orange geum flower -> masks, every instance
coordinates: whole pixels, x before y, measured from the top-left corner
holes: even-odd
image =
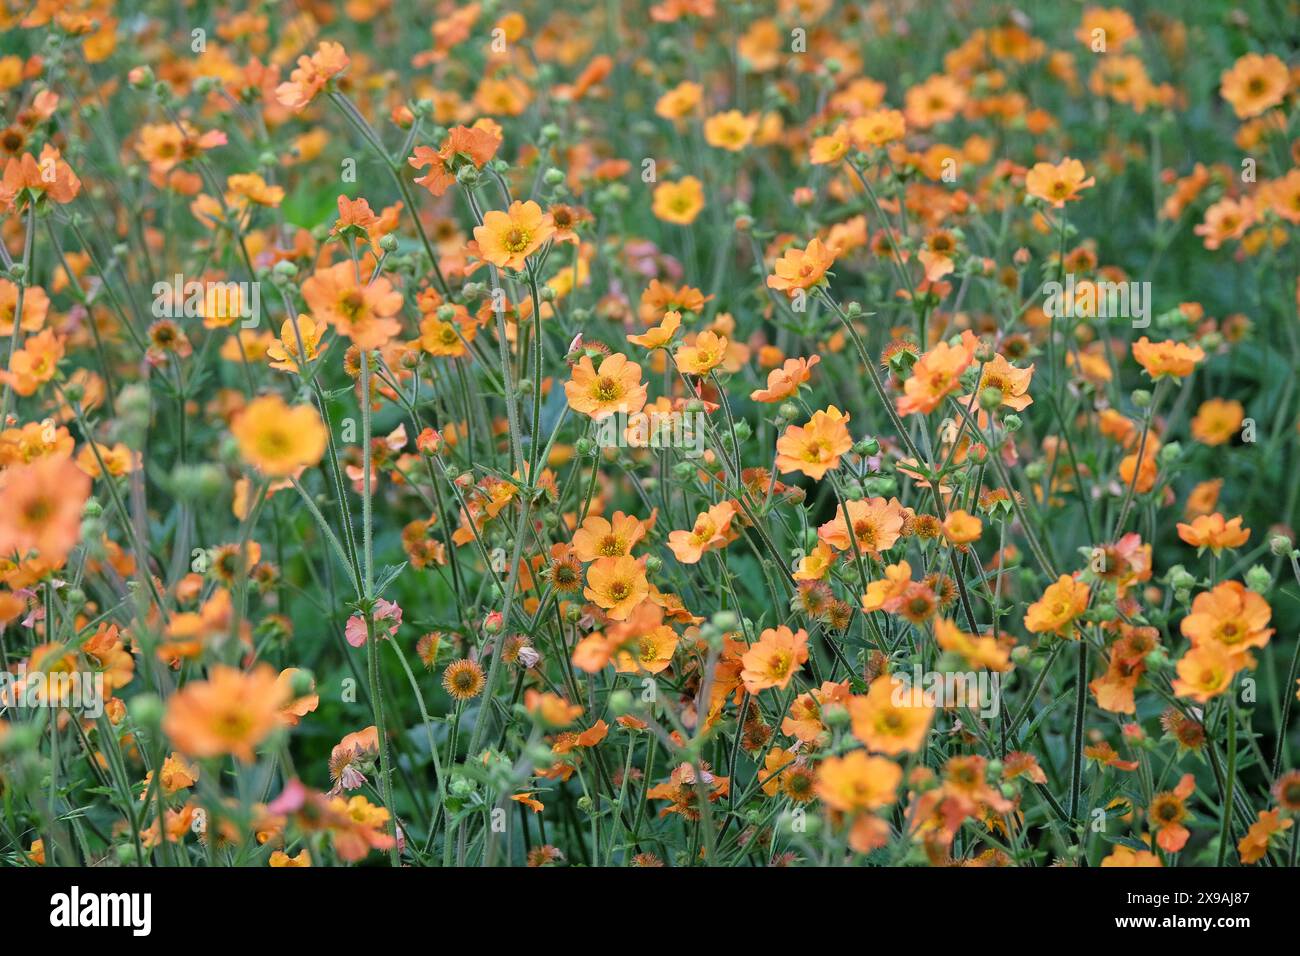
[[[29,334],[39,331],[44,325],[49,307],[49,299],[43,288],[37,285],[30,285],[25,288],[22,302],[21,329]],[[15,318],[18,305],[18,286],[8,279],[0,278],[0,336],[13,336]]]
[[[675,310],[670,310],[664,313],[661,323],[641,335],[627,335],[627,341],[650,350],[667,347],[681,324],[681,313]]]
[[[1198,441],[1211,447],[1226,444],[1238,433],[1244,420],[1244,407],[1239,401],[1211,398],[1202,403],[1190,424],[1193,437]]]
[[[1182,824],[1190,817],[1185,804],[1196,789],[1193,774],[1184,774],[1174,789],[1157,793],[1147,809],[1148,824],[1156,830],[1156,840],[1160,847],[1170,854],[1181,850],[1190,836],[1190,831]]]
[[[1204,247],[1208,250],[1217,250],[1226,242],[1243,238],[1249,228],[1255,224],[1260,212],[1249,197],[1239,199],[1225,198],[1213,204],[1206,209],[1204,222],[1195,226],[1193,230],[1194,234],[1203,237]]]
[[[296,330],[293,319],[286,319],[282,324],[279,338],[267,347],[266,354],[270,368],[295,373],[300,372],[323,351],[319,347],[324,331],[324,326],[316,322],[308,315],[299,315],[297,319]],[[306,358],[300,358],[300,346]]]
[[[546,726],[554,728],[566,727],[574,722],[583,712],[582,706],[570,703],[565,699],[549,691],[542,692],[531,688],[524,693],[524,707],[537,720]]]
[[[816,795],[830,808],[843,812],[877,809],[896,802],[898,785],[902,782],[903,771],[897,764],[885,757],[871,756],[860,750],[854,750],[842,757],[828,757],[817,766]]]
[[[619,352],[603,359],[598,370],[594,367],[590,357],[585,354],[573,368],[571,379],[564,384],[565,394],[570,408],[598,421],[619,412],[630,415],[641,411],[647,401],[647,386],[641,382],[641,368]]]
[[[1204,360],[1205,354],[1201,347],[1169,340],[1153,344],[1145,335],[1132,345],[1132,356],[1154,380],[1165,377],[1182,378],[1191,374],[1199,363]]]
[[[750,395],[751,400],[766,403],[781,402],[797,394],[801,385],[810,380],[813,367],[821,361],[820,356],[814,355],[808,358],[793,358],[785,360],[781,367],[771,370],[768,375],[766,388],[754,390]]]
[[[27,464],[14,465],[0,472],[0,555],[7,559],[16,552],[20,557],[33,549],[52,566],[59,566],[79,540],[81,525],[81,513],[91,489],[91,478],[67,457],[44,457]]]
[[[852,144],[847,125],[841,124],[832,134],[819,136],[814,141],[810,151],[810,162],[814,165],[824,165],[839,162],[848,152]]]
[[[242,458],[265,475],[272,477],[285,477],[293,475],[301,469],[319,463],[324,453],[328,436],[317,411],[310,405],[289,406],[277,395],[268,395],[253,400],[235,419],[232,427]]]
[[[232,755],[249,764],[255,759],[254,749],[280,724],[280,712],[285,703],[285,689],[278,681],[275,669],[265,663],[260,663],[248,673],[221,664],[213,665],[207,680],[190,681],[170,698],[162,727],[179,751],[188,756],[202,758]]]
[[[892,614],[898,611],[912,582],[912,570],[908,561],[904,560],[894,564],[888,565],[885,569],[885,579],[868,582],[866,591],[862,596],[862,610],[868,613],[882,610]]]
[[[637,518],[618,510],[610,520],[600,516],[589,516],[585,518],[581,527],[574,532],[571,542],[574,554],[583,564],[600,558],[619,557],[630,554],[632,549],[646,534],[646,525]]]
[[[1291,828],[1295,824],[1292,819],[1282,817],[1282,809],[1267,811],[1259,811],[1256,822],[1252,823],[1247,832],[1239,841],[1237,845],[1242,863],[1247,865],[1256,863],[1267,855],[1273,837]]]
[[[679,562],[686,564],[698,563],[705,552],[725,546],[734,535],[731,529],[731,523],[736,513],[736,507],[729,501],[723,501],[713,506],[707,511],[699,514],[691,531],[677,530],[668,533],[668,544]]]
[[[8,193],[11,201],[21,201],[25,193],[37,201],[47,199],[58,204],[72,203],[80,191],[81,181],[62,158],[59,150],[47,142],[41,152],[39,160],[25,152],[21,157],[10,157],[6,164],[0,193]]]
[[[934,623],[934,630],[936,642],[941,649],[957,654],[961,657],[972,667],[1001,672],[1012,670],[1009,650],[993,637],[984,637],[970,634],[963,631],[953,622],[939,616]]]
[[[1189,649],[1176,664],[1176,676],[1170,683],[1176,696],[1190,698],[1200,703],[1205,703],[1228,690],[1238,667],[1223,645],[1216,643],[1209,643]]]
[[[662,221],[682,225],[689,225],[697,218],[705,203],[703,186],[700,180],[693,176],[687,176],[676,182],[664,182],[657,185],[653,193],[653,214]]]
[[[824,711],[828,705],[846,706],[851,697],[847,680],[839,683],[824,681],[820,687],[798,696],[791,704],[788,716],[784,717],[781,724],[781,732],[806,743],[813,743],[825,732]]]
[[[401,332],[402,324],[396,316],[401,312],[403,297],[387,277],[381,276],[369,283],[360,279],[352,262],[346,261],[319,269],[302,284],[302,294],[315,319],[332,325],[339,334],[348,337],[359,349],[370,350],[382,348]]]
[[[471,127],[460,125],[450,128],[447,137],[436,151],[427,146],[416,147],[408,161],[409,165],[417,169],[429,167],[429,172],[413,180],[424,187],[434,196],[442,196],[456,181],[456,170],[467,162],[480,169],[494,157],[502,142],[498,126],[494,122],[481,119]]]
[[[1208,548],[1217,556],[1224,549],[1236,549],[1245,543],[1250,537],[1250,529],[1242,527],[1243,518],[1238,516],[1226,521],[1221,513],[1215,512],[1209,515],[1198,516],[1190,523],[1177,523],[1177,529],[1179,536],[1185,543],[1198,548],[1198,554]]]
[[[836,253],[815,237],[805,249],[791,248],[773,264],[773,273],[767,277],[766,283],[769,288],[785,292],[792,297],[795,290],[807,290],[822,281],[827,271],[834,263]]]
[[[848,702],[853,735],[873,751],[893,756],[901,753],[918,751],[923,747],[935,709],[920,688],[903,689],[897,678],[887,674],[875,678],[865,696],[856,696]]]
[[[529,200],[525,202],[514,201],[507,211],[491,210],[483,215],[483,224],[474,228],[474,236],[483,259],[499,267],[522,271],[527,258],[542,247],[555,231],[550,215],[544,212],[536,202]]]
[[[835,560],[835,555],[831,548],[824,542],[819,541],[812,551],[801,558],[796,571],[792,574],[792,578],[797,581],[822,580],[830,570]]]
[[[826,472],[839,466],[841,457],[852,448],[852,440],[847,428],[849,416],[832,406],[814,413],[811,420],[803,426],[790,425],[777,441],[775,464],[781,473],[801,472],[816,480],[822,479]]]
[[[227,179],[227,191],[225,195],[227,205],[238,211],[254,205],[277,208],[284,199],[285,192],[282,187],[269,185],[260,174],[254,173],[230,175]]]
[[[1119,7],[1111,8],[1088,7],[1084,11],[1080,25],[1075,32],[1075,37],[1084,45],[1094,52],[1107,53],[1119,50],[1138,36],[1137,30],[1132,17],[1128,12]],[[1102,32],[1099,39],[1096,35],[1097,31]],[[1097,39],[1101,40],[1101,45],[1097,44]]]
[[[743,150],[752,140],[759,124],[758,116],[747,116],[735,109],[710,116],[704,123],[704,134],[706,142],[711,146],[737,152]]]
[[[624,554],[625,556],[600,558],[593,562],[587,573],[587,585],[584,589],[585,597],[604,610],[607,617],[615,621],[625,620],[650,592],[643,561]]]
[[[956,346],[942,341],[918,359],[904,385],[904,394],[898,399],[897,408],[900,415],[929,414],[950,394],[959,387],[961,374],[972,364],[978,340],[968,329]]]
[[[1237,117],[1244,119],[1256,116],[1281,103],[1286,95],[1289,85],[1290,73],[1284,61],[1272,54],[1247,53],[1239,58],[1232,67],[1222,73],[1221,78],[1220,93],[1233,107]]]
[[[808,661],[808,634],[803,628],[793,633],[789,627],[783,625],[763,630],[759,639],[741,658],[743,669],[740,674],[746,689],[751,695],[773,687],[784,690],[788,686],[794,675]]]
[[[1025,628],[1033,633],[1053,633],[1066,638],[1075,637],[1075,621],[1087,609],[1090,593],[1089,585],[1066,575],[1061,575],[1056,582],[1048,586],[1040,599],[1029,606],[1024,621]]]
[[[944,534],[948,541],[957,545],[968,544],[979,540],[982,532],[982,523],[978,517],[971,515],[960,508],[949,512],[942,524]]]
[[[1199,593],[1193,601],[1191,611],[1181,622],[1180,631],[1197,648],[1210,644],[1220,644],[1235,660],[1248,659],[1247,649],[1266,645],[1274,631],[1267,626],[1271,618],[1271,608],[1264,598],[1237,581],[1219,582],[1211,591]]]
[[[275,97],[280,104],[296,112],[301,112],[325,87],[330,80],[348,67],[350,60],[343,47],[339,43],[324,41],[311,56],[298,56],[298,66],[292,71],[289,81],[281,84],[276,88]]]
[[[818,528],[818,538],[839,551],[850,551],[854,548],[850,538],[850,526],[859,551],[872,556],[877,556],[893,547],[901,536],[906,517],[898,499],[872,498],[847,501],[841,509],[837,509],[835,517]],[[846,510],[848,514],[847,524],[844,514]]]
[[[849,134],[855,146],[861,149],[884,146],[892,142],[902,139],[906,131],[906,122],[902,112],[890,109],[877,109],[851,121],[849,128]]]
[[[53,329],[47,328],[28,340],[22,347],[11,353],[8,371],[0,371],[0,381],[12,388],[15,393],[21,396],[31,396],[43,385],[52,380],[65,353],[64,340],[55,334]]]
[[[948,121],[956,117],[966,103],[967,93],[954,78],[941,74],[934,74],[919,84],[909,88],[905,95],[905,113],[907,121],[910,125],[923,129]]]
[[[659,625],[637,637],[629,647],[618,651],[615,657],[617,673],[636,673],[640,672],[656,674],[661,672],[671,665],[679,640],[677,633],[669,625]]]
[[[702,377],[707,376],[712,370],[720,365],[727,356],[728,340],[712,331],[706,330],[696,335],[692,343],[679,345],[674,355],[674,360],[681,373]]]
[[[1033,364],[1023,370],[1014,366],[998,353],[992,360],[984,364],[978,384],[971,396],[963,400],[968,404],[978,404],[981,395],[988,389],[995,389],[1003,396],[1000,405],[1018,412],[1028,407],[1033,401],[1028,392],[1034,371]]]
[[[1066,202],[1078,200],[1080,191],[1095,185],[1094,177],[1085,177],[1084,165],[1076,159],[1067,157],[1058,164],[1044,162],[1036,163],[1026,176],[1026,188],[1029,195],[1042,200],[1055,208],[1063,208]]]
[[[677,121],[684,118],[697,108],[702,100],[703,88],[700,84],[688,81],[684,81],[660,96],[655,105],[655,114],[664,119]]]

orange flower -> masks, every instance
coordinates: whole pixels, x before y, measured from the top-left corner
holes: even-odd
[[[241,412],[232,425],[232,432],[237,440],[241,456],[263,474],[272,477],[286,477],[320,461],[326,447],[328,436],[316,410],[309,405],[289,406],[277,394],[256,398]]]
[[[655,114],[664,119],[673,120],[683,119],[698,107],[702,98],[703,88],[700,84],[688,81],[684,81],[660,96],[656,103]]]
[[[11,466],[0,473],[0,556],[8,560],[15,552],[21,557],[33,550],[53,566],[61,565],[80,537],[82,510],[91,490],[91,478],[67,457],[43,457],[31,463]]]
[[[1241,862],[1248,865],[1255,863],[1264,858],[1269,849],[1270,841],[1276,834],[1283,833],[1294,825],[1293,819],[1281,817],[1282,810],[1259,811],[1256,822],[1251,825],[1246,834],[1238,841],[1238,846]]]
[[[1001,645],[995,638],[972,635],[961,630],[955,623],[939,616],[934,623],[934,630],[936,642],[940,648],[958,655],[974,668],[1003,672],[1010,671],[1012,667],[1009,650]]]
[[[1188,376],[1205,357],[1204,351],[1199,347],[1170,340],[1152,344],[1147,336],[1143,336],[1131,346],[1133,357],[1154,380],[1164,377],[1182,378]]]
[[[1119,50],[1138,36],[1137,30],[1131,15],[1121,8],[1104,8],[1090,7],[1085,9],[1080,26],[1075,32],[1075,37],[1084,45],[1094,52],[1110,53]],[[1094,44],[1094,31],[1102,31],[1103,45],[1099,51]]]
[[[680,345],[674,354],[674,361],[682,373],[701,377],[706,376],[726,358],[729,344],[727,339],[707,330],[699,333],[690,345],[684,344]]]
[[[1145,867],[1154,868],[1162,866],[1159,857],[1149,850],[1135,850],[1121,844],[1114,844],[1111,853],[1100,861],[1100,867]]]
[[[250,764],[255,758],[254,749],[280,724],[280,712],[285,703],[284,689],[278,682],[274,668],[264,662],[248,673],[218,663],[211,669],[208,680],[190,681],[170,698],[162,729],[181,752],[192,757],[207,758],[231,754]]]
[[[624,554],[624,556],[601,558],[595,561],[588,570],[587,585],[584,590],[585,597],[604,610],[607,617],[615,621],[626,620],[632,611],[650,594],[643,561]]]
[[[1242,528],[1242,517],[1238,516],[1226,521],[1221,513],[1215,511],[1213,514],[1196,517],[1190,524],[1178,523],[1177,528],[1179,536],[1185,543],[1198,548],[1198,554],[1208,547],[1217,556],[1224,549],[1236,549],[1245,543],[1250,537],[1250,529]]]
[[[652,211],[657,218],[666,222],[682,225],[690,225],[697,217],[705,203],[702,181],[693,176],[687,176],[678,181],[660,183],[654,190]]]
[[[704,134],[706,142],[711,146],[738,153],[751,142],[759,124],[757,116],[747,116],[736,109],[710,116],[704,123]]]
[[[794,358],[785,360],[781,368],[773,369],[768,375],[766,389],[757,389],[750,393],[751,400],[766,403],[781,402],[798,394],[800,385],[810,380],[813,367],[820,362],[820,356],[814,355],[809,358]]]
[[[1056,582],[1048,587],[1041,598],[1029,606],[1024,621],[1025,628],[1033,633],[1053,633],[1066,638],[1075,637],[1075,621],[1087,608],[1090,591],[1088,585],[1067,575],[1061,575]]]
[[[675,310],[668,310],[664,315],[659,326],[649,329],[644,335],[628,335],[627,340],[631,343],[649,349],[654,349],[666,347],[673,337],[681,323],[681,313]]]
[[[642,672],[652,674],[660,673],[671,665],[679,640],[677,633],[669,625],[658,625],[634,639],[630,650],[619,650],[616,655],[616,672],[621,673],[635,673]]]
[[[898,611],[912,582],[910,563],[904,560],[894,564],[888,565],[885,569],[885,579],[868,582],[866,593],[862,597],[862,610],[868,613],[882,610],[892,614]]]
[[[0,371],[0,381],[12,388],[15,393],[21,396],[31,396],[43,385],[53,379],[65,352],[63,339],[55,334],[52,329],[46,328],[28,340],[22,348],[12,352],[8,371]]]
[[[1256,116],[1281,103],[1286,95],[1289,84],[1289,72],[1285,63],[1274,54],[1247,53],[1238,59],[1232,67],[1222,73],[1220,91],[1222,97],[1232,105],[1237,116],[1244,119]]]
[[[950,512],[943,521],[943,529],[945,537],[952,543],[957,545],[968,544],[979,540],[982,532],[982,524],[979,518],[972,515],[961,509],[957,509]]]
[[[853,812],[861,810],[874,810],[895,803],[898,787],[902,779],[902,769],[894,762],[884,757],[868,756],[864,751],[854,750],[842,757],[829,757],[817,766],[816,795],[830,808],[843,812]]]
[[[830,135],[818,136],[814,141],[809,154],[810,162],[814,165],[832,164],[838,162],[848,153],[851,143],[849,131],[846,125],[842,124]]]
[[[782,474],[799,471],[819,481],[828,470],[839,467],[841,457],[852,448],[852,440],[846,427],[850,417],[831,405],[824,411],[816,411],[805,426],[789,426],[777,442],[776,466]]]
[[[1173,790],[1160,792],[1155,795],[1147,811],[1148,824],[1156,831],[1156,840],[1160,847],[1171,854],[1181,850],[1190,836],[1190,832],[1182,823],[1191,817],[1186,808],[1185,803],[1195,790],[1194,776],[1190,773],[1184,775]]]
[[[273,369],[297,373],[304,371],[307,364],[314,360],[320,353],[319,347],[324,331],[324,326],[315,322],[309,315],[302,315],[297,318],[297,328],[292,319],[286,319],[282,325],[279,339],[267,348],[266,357],[271,360],[269,366]],[[300,357],[300,346],[305,355]]]
[[[804,250],[792,248],[774,263],[773,273],[766,278],[768,288],[786,292],[791,298],[795,289],[807,290],[822,281],[827,271],[834,263],[835,253],[815,237]]]
[[[1250,198],[1243,198],[1239,200],[1225,198],[1206,208],[1204,222],[1194,227],[1193,234],[1204,237],[1204,247],[1209,250],[1217,250],[1226,242],[1243,238],[1250,227],[1255,224],[1260,212]]]
[[[395,317],[400,313],[403,298],[387,277],[381,276],[368,283],[360,279],[352,262],[344,261],[318,270],[303,282],[302,294],[314,317],[333,326],[338,333],[347,337],[361,350],[381,349],[402,331],[401,322]]]
[[[938,407],[944,398],[959,387],[961,374],[972,364],[978,341],[969,330],[963,332],[961,342],[956,346],[941,342],[921,357],[912,368],[912,372],[904,384],[904,395],[896,402],[899,415],[928,414]]]
[[[292,72],[289,81],[279,85],[275,92],[277,102],[295,112],[301,112],[325,87],[330,80],[348,67],[350,60],[343,47],[339,43],[324,41],[311,56],[298,56],[298,65]]]
[[[849,525],[859,551],[872,556],[877,556],[893,547],[901,536],[906,517],[897,499],[886,500],[882,496],[868,499],[859,499],[846,502],[843,508],[838,509],[834,518],[818,528],[818,538],[837,550],[848,551],[854,548],[849,536]],[[843,514],[848,511],[848,524]]]
[[[460,125],[451,128],[446,138],[436,151],[427,146],[418,146],[408,160],[409,165],[417,169],[430,167],[429,172],[413,180],[424,187],[434,196],[442,196],[456,181],[456,171],[467,162],[480,169],[494,157],[502,142],[498,127],[492,120],[480,119],[471,127]]]
[[[580,528],[574,532],[571,543],[574,553],[580,561],[587,563],[599,558],[618,557],[630,554],[632,549],[646,534],[646,525],[638,519],[619,511],[614,514],[612,521],[596,515],[587,517]]]
[[[7,192],[11,200],[25,206],[24,196],[36,202],[46,199],[58,204],[69,204],[80,192],[81,182],[61,156],[60,151],[48,142],[42,149],[39,160],[26,153],[19,157],[10,157],[6,164],[0,196]]]
[[[508,211],[492,210],[483,215],[483,224],[474,228],[474,235],[482,258],[498,267],[522,271],[527,258],[542,247],[555,231],[552,219],[536,202],[530,200],[525,202],[513,201]]]
[[[746,690],[753,695],[762,690],[775,687],[783,690],[788,686],[794,675],[808,660],[808,634],[803,628],[794,633],[787,627],[783,625],[763,630],[759,639],[741,658],[743,669],[740,673]]]
[[[889,109],[877,109],[852,121],[849,128],[849,134],[855,146],[861,149],[883,146],[903,138],[906,130],[905,118],[900,111]]]
[[[1172,680],[1171,685],[1175,694],[1180,697],[1188,697],[1200,703],[1205,703],[1228,690],[1237,668],[1222,644],[1208,643],[1203,646],[1191,648],[1176,664],[1177,677]]]
[[[1271,609],[1265,599],[1236,581],[1223,581],[1210,591],[1200,593],[1193,601],[1191,612],[1181,622],[1180,631],[1197,649],[1213,643],[1221,646],[1235,661],[1249,661],[1248,649],[1266,645],[1274,631],[1267,626],[1271,618]]]
[[[900,686],[897,678],[886,674],[876,678],[871,684],[866,696],[856,696],[848,702],[853,735],[873,751],[890,755],[918,751],[923,747],[935,709],[925,701],[914,698],[923,695],[918,688],[895,695]]]
[[[679,562],[686,564],[698,563],[705,552],[722,547],[735,537],[731,529],[731,523],[737,508],[729,501],[724,501],[699,514],[691,531],[675,530],[668,535],[668,544]]]
[[[1244,418],[1244,408],[1239,401],[1213,398],[1202,403],[1191,422],[1192,435],[1198,441],[1209,446],[1217,446],[1229,442],[1240,429]]]
[[[1028,368],[1020,369],[1012,365],[1001,355],[997,353],[992,360],[984,365],[978,385],[970,396],[964,401],[972,407],[977,407],[980,395],[987,389],[996,389],[1002,396],[1001,405],[1019,413],[1034,402],[1027,392],[1035,369],[1032,363]]]
[[[910,125],[923,129],[951,120],[958,115],[966,102],[967,96],[962,86],[952,78],[939,73],[929,77],[923,82],[908,89],[905,95],[905,115]]]
[[[49,299],[42,287],[33,285],[27,287],[24,291],[22,306],[21,327],[24,332],[31,333],[39,331],[45,322],[49,306]],[[13,334],[18,301],[18,285],[8,279],[0,278],[0,336],[9,336]]]
[[[570,408],[598,421],[619,412],[630,415],[641,411],[647,401],[647,386],[641,383],[641,366],[631,362],[620,352],[604,358],[598,370],[594,367],[590,357],[585,354],[573,368],[571,379],[564,385],[565,394]]]
[[[1029,195],[1040,199],[1056,208],[1063,208],[1066,202],[1077,200],[1079,192],[1094,185],[1096,180],[1092,177],[1085,178],[1085,170],[1083,164],[1078,160],[1067,157],[1060,163],[1055,165],[1044,162],[1036,163],[1026,176],[1026,188]]]

